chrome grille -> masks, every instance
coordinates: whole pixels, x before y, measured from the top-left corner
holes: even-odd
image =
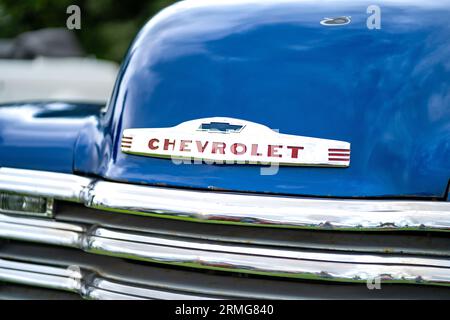
[[[0,214],[0,237],[8,241],[0,251],[0,280],[21,285],[37,286],[74,292],[84,298],[118,299],[133,298],[166,298],[170,299],[201,298],[307,298],[314,295],[319,296],[317,288],[322,288],[324,298],[328,295],[326,288],[334,288],[350,297],[350,287],[362,297],[370,294],[365,285],[368,279],[379,278],[386,285],[407,296],[419,292],[406,290],[406,284],[423,293],[433,291],[437,295],[450,295],[450,270],[449,203],[436,201],[329,200],[230,194],[157,188],[98,181],[69,175],[0,168],[0,191],[52,198],[54,202],[54,217],[50,219],[7,214]],[[269,282],[270,286],[298,288],[298,294],[252,290],[241,294],[232,290],[224,291],[221,285],[207,289],[181,279],[174,286],[155,286],[152,277],[138,280],[123,273],[119,276],[109,277],[93,261],[100,257],[110,260],[113,266],[125,261],[144,270],[161,269],[224,281],[231,279],[250,283]],[[65,253],[70,251],[74,261],[70,263],[48,252],[55,250]],[[75,281],[65,273],[68,267],[80,268],[80,277]],[[7,254],[8,247],[28,247],[28,254]],[[34,254],[43,250],[50,258],[43,261]],[[300,288],[312,287],[310,296]],[[57,190],[55,183],[61,182],[63,187]],[[83,264],[76,260],[83,256]]]

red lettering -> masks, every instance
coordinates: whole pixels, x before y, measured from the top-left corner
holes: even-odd
[[[165,139],[164,144],[164,150],[168,150],[170,145],[171,147],[172,145],[172,150],[174,150],[176,140],[172,140],[174,141],[172,143],[169,139]]]
[[[281,146],[283,145],[268,145],[268,156],[271,157],[282,157],[282,155],[281,154],[277,154],[278,149],[283,147]]]
[[[192,140],[181,140],[180,145],[180,151],[189,151],[187,152],[191,151],[188,146],[188,144],[192,143]]]
[[[262,154],[260,153],[258,153],[258,149],[259,145],[257,144],[252,144],[251,153],[252,156],[262,156]]]
[[[222,142],[213,142],[212,147],[212,153],[215,154],[216,154],[218,150],[220,154],[225,154],[225,152],[224,150],[226,146],[226,144]]]
[[[298,154],[299,150],[303,150],[305,148],[303,147],[291,146],[287,146],[287,148],[291,150],[291,156],[293,159],[297,159],[298,158]]]
[[[199,152],[203,153],[207,146],[208,146],[209,142],[210,141],[207,141],[202,145],[201,141],[196,141],[197,149]]]
[[[233,143],[235,144],[231,145],[231,152],[236,155],[241,155],[247,152],[247,146],[245,144],[239,143]],[[241,151],[238,151],[237,148],[240,147],[241,149]]]
[[[159,146],[155,145],[155,143],[159,143],[159,140],[157,139],[150,139],[148,145],[149,149],[154,150],[158,149],[158,147]]]

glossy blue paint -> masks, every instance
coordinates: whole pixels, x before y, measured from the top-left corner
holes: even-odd
[[[131,49],[110,112],[111,128],[108,135],[113,137],[111,157],[101,174],[114,180],[188,187],[312,195],[343,196],[443,196],[450,174],[450,66],[450,7],[447,2],[407,3],[398,5],[382,1],[382,30],[368,30],[366,26],[366,8],[372,2],[328,2],[321,4],[315,1],[220,1],[209,5],[201,1],[181,3],[163,12],[144,27]],[[283,167],[275,176],[261,176],[258,167],[248,166],[174,165],[171,161],[123,154],[119,150],[119,138],[123,129],[129,128],[173,126],[187,120],[213,116],[226,116],[258,122],[285,133],[348,141],[352,143],[352,161],[349,169]],[[324,27],[318,23],[323,17],[351,15],[352,23],[341,27]]]
[[[91,104],[81,104],[53,102],[41,102],[37,103],[21,103],[0,105],[0,166],[28,169],[73,173],[74,148],[79,135],[84,127],[96,122],[100,113],[101,105]]]
[[[139,34],[124,61],[107,114],[103,117],[88,117],[69,140],[73,143],[73,171],[119,181],[187,187],[319,196],[352,197],[444,197],[450,173],[450,2],[378,2],[382,10],[382,30],[367,30],[366,23],[368,1],[261,1],[183,1],[162,12],[148,23]],[[214,116],[233,117],[260,123],[284,133],[347,141],[352,144],[352,158],[350,168],[281,167],[277,175],[263,177],[258,166],[176,165],[169,160],[122,154],[119,148],[121,132],[126,128],[169,127],[188,120]],[[339,27],[326,27],[319,24],[323,17],[350,15],[353,21],[348,25]],[[48,167],[49,162],[44,161],[41,167]],[[64,159],[64,171],[69,159]],[[49,135],[47,143],[53,143]]]

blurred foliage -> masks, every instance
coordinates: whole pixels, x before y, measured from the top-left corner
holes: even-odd
[[[165,7],[177,1],[175,0],[153,0],[145,1],[129,0],[125,1],[117,0],[0,0],[0,38],[13,38],[23,32],[45,28],[65,28],[68,15],[65,11],[69,5],[78,5],[81,10],[81,30],[74,30],[77,36],[87,53],[103,59],[113,60],[119,62],[123,59],[127,49],[139,30],[149,18]]]

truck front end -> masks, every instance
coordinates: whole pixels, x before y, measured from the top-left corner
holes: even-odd
[[[135,39],[124,61],[108,106],[67,102],[43,102],[0,105],[0,297],[116,299],[261,299],[450,298],[450,200],[448,191],[450,175],[450,3],[381,2],[381,21],[372,23],[378,10],[365,1],[212,1],[187,1],[168,7],[148,22]]]

